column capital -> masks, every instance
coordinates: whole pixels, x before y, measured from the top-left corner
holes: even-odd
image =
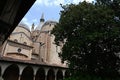
[[[49,75],[48,74],[49,68],[44,68],[45,70],[45,76]]]

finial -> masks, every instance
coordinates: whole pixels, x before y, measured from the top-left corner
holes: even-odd
[[[34,30],[34,26],[35,26],[33,22],[32,27]]]
[[[34,28],[35,26],[33,22],[31,29],[31,31],[34,31]]]
[[[41,18],[42,19],[44,19],[44,13],[42,13]]]

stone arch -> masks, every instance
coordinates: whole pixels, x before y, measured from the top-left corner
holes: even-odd
[[[57,80],[63,80],[63,74],[61,70],[58,70],[57,75]]]
[[[69,70],[66,70],[65,73],[65,78],[66,78],[70,77],[70,73]]]
[[[36,74],[35,79],[36,80],[45,80],[45,70],[43,68],[39,68]]]
[[[34,72],[32,67],[28,66],[26,67],[25,67],[22,73],[21,78],[20,80],[33,80],[33,74]]]
[[[6,80],[18,80],[19,76],[19,69],[18,65],[14,64],[13,64],[9,66],[8,66],[5,71],[3,75],[3,79]]]
[[[55,80],[55,73],[53,69],[49,69],[47,76],[47,80]]]

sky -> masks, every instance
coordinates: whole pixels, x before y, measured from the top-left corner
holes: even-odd
[[[45,21],[49,20],[53,20],[59,22],[60,14],[59,14],[62,9],[60,5],[60,4],[64,4],[63,5],[72,3],[77,4],[82,1],[83,1],[85,0],[36,0],[36,1],[33,5],[29,10],[25,16],[23,18],[21,22],[23,22],[29,26],[30,29],[32,27],[30,26],[34,23],[36,27],[39,23],[40,21],[40,19],[42,14],[44,14],[44,17]],[[86,1],[91,2],[94,0],[86,0]]]

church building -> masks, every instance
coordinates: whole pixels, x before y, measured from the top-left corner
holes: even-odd
[[[34,22],[33,25],[32,23],[31,30],[29,28],[26,24],[22,22],[18,24],[18,25],[9,37],[2,46],[0,56],[1,56],[0,61],[0,79],[5,80],[61,80],[64,78],[69,76],[69,74],[67,70],[68,68],[66,64],[67,63],[61,63],[61,60],[58,54],[61,50],[63,45],[57,46],[54,41],[55,37],[52,33],[51,35],[52,28],[53,29],[57,23],[58,22],[50,20],[46,21],[44,19],[44,15],[42,14],[39,25],[35,28]]]

